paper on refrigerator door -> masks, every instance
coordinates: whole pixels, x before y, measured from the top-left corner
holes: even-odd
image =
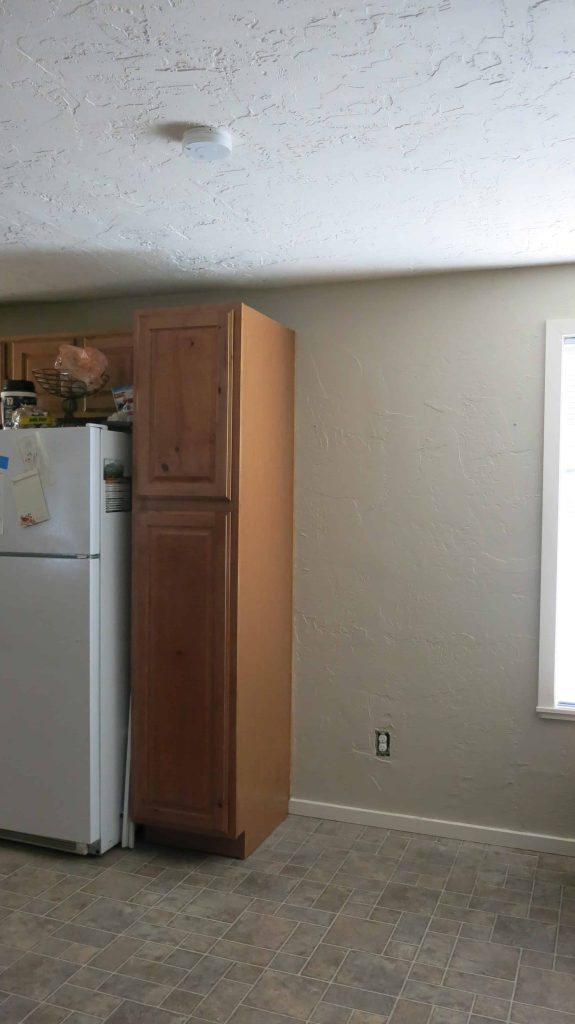
[[[29,527],[47,521],[50,517],[46,503],[40,477],[37,471],[34,471],[12,478],[12,490],[19,522],[21,527]]]
[[[5,475],[9,466],[9,457],[4,455],[0,455],[0,536],[2,536],[4,532],[5,500],[5,485],[4,487]]]
[[[30,472],[35,471],[39,473],[42,484],[45,486],[53,482],[51,478],[50,467],[48,458],[45,447],[42,441],[39,431],[27,430],[22,430],[16,440],[16,445],[25,469]]]

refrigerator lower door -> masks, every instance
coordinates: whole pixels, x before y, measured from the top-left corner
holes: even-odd
[[[100,563],[95,559],[19,557],[0,556],[0,830],[86,847],[99,840],[99,656],[97,611]]]

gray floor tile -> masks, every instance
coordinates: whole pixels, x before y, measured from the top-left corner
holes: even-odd
[[[394,909],[416,913],[427,914],[432,914],[437,905],[439,897],[436,891],[389,882],[378,902],[378,906],[382,906]]]
[[[427,1024],[432,1011],[431,1006],[403,999],[399,999],[389,1020],[391,1024]]]
[[[54,1006],[46,1003],[41,1003],[26,1019],[26,1024],[61,1024],[65,1019],[69,1019],[69,1012],[67,1009]]]
[[[49,1000],[53,1004],[100,1018],[107,1018],[120,1004],[121,1000],[115,996],[102,993],[98,991],[92,991],[69,983],[63,985],[50,995]]]
[[[557,954],[561,956],[566,956],[575,957],[575,927],[568,926],[562,924],[559,928],[558,933]]]
[[[156,1006],[161,1005],[171,992],[170,987],[121,974],[114,973],[108,976],[100,986],[99,991],[123,999],[129,999],[134,1001]],[[74,984],[78,980],[74,978]]]
[[[212,988],[223,976],[231,965],[230,961],[218,957],[206,956],[179,982],[179,987],[203,995],[208,994]]]
[[[378,956],[368,953],[352,951],[348,955],[342,966],[337,973],[335,980],[337,984],[359,987],[375,992],[385,993],[392,996],[399,994],[409,971],[409,962]]]
[[[520,967],[515,994],[517,1002],[545,1007],[551,1009],[571,1012],[575,1007],[575,977],[564,973],[538,970],[534,968]],[[0,975],[0,988],[2,984],[2,979]]]
[[[60,926],[58,922],[49,919],[37,917],[20,911],[16,911],[8,914],[0,923],[0,937],[6,946],[18,948],[24,950],[30,950],[42,939],[52,935]]]
[[[250,905],[252,901],[251,897],[240,896],[234,893],[230,894],[207,890],[203,890],[193,898],[186,908],[186,912],[191,915],[195,914],[218,921],[230,923],[235,921]]]
[[[395,927],[392,935],[393,941],[401,941],[418,945],[422,940],[430,924],[431,918],[424,915],[408,913],[403,913]]]
[[[511,1005],[509,1001],[488,996],[482,995],[477,995],[473,1007],[473,1012],[477,1015],[491,1018],[502,1021],[507,1021],[510,1011]]]
[[[97,1018],[78,1011],[72,1011],[65,1019],[66,1024],[101,1024],[100,1018]]]
[[[194,1011],[196,1006],[204,999],[204,996],[181,989],[174,989],[168,995],[162,1005],[163,1009],[186,1014],[190,1014]]]
[[[373,880],[380,883],[380,887],[390,879],[396,867],[396,862],[386,857],[379,857],[364,853],[357,853],[351,852],[346,859],[342,867],[342,873],[354,876],[361,880]]]
[[[305,976],[313,978],[322,981],[328,982],[332,980],[347,954],[347,950],[339,948],[335,946],[320,944],[316,949],[303,968],[301,973]]]
[[[364,826],[341,822],[329,821],[323,821],[320,822],[313,835],[323,835],[332,837],[343,838],[353,841],[358,839],[365,830]]]
[[[107,1020],[106,1024],[186,1024],[187,1014],[185,1015],[129,1001],[124,1001],[112,1014]]]
[[[335,913],[339,912],[349,901],[352,890],[347,887],[342,887],[334,885],[328,885],[320,896],[316,900],[313,908]]]
[[[24,952],[24,950],[15,946],[6,946],[0,945],[0,971],[14,963]],[[0,925],[0,938],[3,938],[2,932],[2,928]]]
[[[234,1012],[228,1024],[288,1024],[295,1019],[268,1011],[247,1006],[241,1004]]]
[[[132,956],[136,954],[143,944],[143,940],[134,939],[129,937],[122,936],[114,938],[110,944],[93,958],[90,965],[103,970],[114,971]]]
[[[541,952],[554,952],[557,930],[554,926],[528,920],[498,916],[495,925],[492,936],[492,942],[532,949]],[[575,928],[572,933],[575,935]]]
[[[492,942],[485,942],[459,938],[456,942],[451,964],[454,969],[492,976],[496,978],[514,980],[519,960],[519,950]]]
[[[388,1017],[377,1014],[373,1014],[355,1009],[351,1011],[351,1015],[349,1018],[349,1024],[387,1024]]]
[[[245,1004],[261,1009],[275,1011],[281,1008],[282,1012],[297,1019],[306,1020],[324,993],[326,986],[320,982],[306,978],[269,971],[265,971],[245,999]]]
[[[347,1007],[339,1006],[330,1003],[320,1002],[313,1011],[310,1020],[316,1024],[348,1024],[351,1020],[351,1014],[365,1012],[363,1011],[351,1010]]]
[[[338,1006],[387,1016],[392,1012],[396,1002],[395,997],[382,993],[373,992],[358,988],[336,984],[330,984],[322,1000],[326,1003],[332,1003]]]
[[[333,921],[335,916],[334,914],[312,908],[301,908],[284,903],[281,908],[276,912],[278,916],[295,922],[310,923],[324,927],[328,927]]]
[[[270,969],[281,971],[292,974],[297,974],[302,973],[302,969],[306,964],[308,958],[304,957],[279,951],[281,952],[276,953],[270,964]]]
[[[251,872],[247,876],[240,884],[235,891],[239,895],[251,896],[260,898],[276,900],[281,900],[285,899],[297,884],[297,880],[284,877],[279,877],[263,873]]]
[[[71,983],[77,986],[94,990],[98,989],[110,976],[109,972],[100,970],[89,966],[83,966],[71,977]]]
[[[448,987],[478,994],[489,995],[497,998],[512,999],[514,982],[473,973],[464,972],[450,967],[446,972],[443,984]]]
[[[226,939],[217,942],[211,951],[212,955],[225,958],[242,963],[262,967],[268,966],[271,962],[275,954],[274,950],[255,946],[241,942],[233,942]]]
[[[451,957],[456,941],[454,936],[428,932],[422,942],[416,957],[417,961],[427,965],[442,967],[447,967]]]
[[[575,1024],[575,1014],[541,1008],[530,1005],[514,1002],[512,1006],[510,1020],[511,1024]]]
[[[197,1006],[193,1011],[193,1015],[216,1024],[223,1024],[250,990],[249,985],[224,978],[217,983],[212,990]]]
[[[77,971],[77,966],[60,960],[39,956],[33,953],[27,953],[21,958],[0,974],[0,990],[29,997],[40,1000],[44,999],[60,986]]]
[[[249,964],[241,963],[233,963],[226,975],[228,979],[242,982],[251,985],[253,985],[261,975],[263,968]]]
[[[468,1014],[462,1011],[450,1009],[443,1007],[436,1006],[432,1008],[430,1020],[430,1024],[468,1024]]]
[[[16,995],[10,995],[0,1003],[0,1021],[4,1024],[18,1024],[28,1016],[28,1015],[37,1005],[33,1000]]]
[[[83,891],[98,896],[102,896],[119,900],[128,900],[142,889],[146,883],[146,879],[141,876],[126,874],[110,869],[90,881],[84,885]]]
[[[127,975],[131,977],[172,987],[176,987],[186,976],[186,969],[175,966],[143,959],[136,956],[129,959],[117,969],[119,973]]]
[[[258,915],[247,912],[226,932],[226,941],[239,942],[271,949],[278,950],[288,938],[294,930],[295,924],[288,920],[262,915]]]
[[[404,998],[411,1000],[452,1009],[467,1011],[471,1010],[474,997],[471,993],[439,986],[435,986],[416,981],[408,980],[405,985],[402,994]]]
[[[375,953],[381,953],[385,947],[395,927],[390,924],[367,921],[344,915],[340,915],[326,933],[324,941],[328,944]]]
[[[86,945],[91,945],[97,948],[104,948],[116,937],[112,932],[90,927],[79,925],[74,921],[74,922],[63,925],[53,935],[59,939]]]
[[[61,873],[34,866],[25,865],[0,881],[0,889],[30,896],[37,896],[62,880],[65,876]]]

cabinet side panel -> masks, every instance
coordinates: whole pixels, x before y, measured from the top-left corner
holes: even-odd
[[[294,404],[294,332],[244,306],[241,310],[241,377],[237,637],[237,747],[236,752],[237,830],[245,830],[249,848],[258,843],[287,815],[290,782],[292,632],[293,488]]]

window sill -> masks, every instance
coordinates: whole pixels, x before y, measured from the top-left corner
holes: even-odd
[[[552,719],[561,719],[569,721],[575,721],[575,707],[569,708],[537,706],[536,711],[540,717]]]

